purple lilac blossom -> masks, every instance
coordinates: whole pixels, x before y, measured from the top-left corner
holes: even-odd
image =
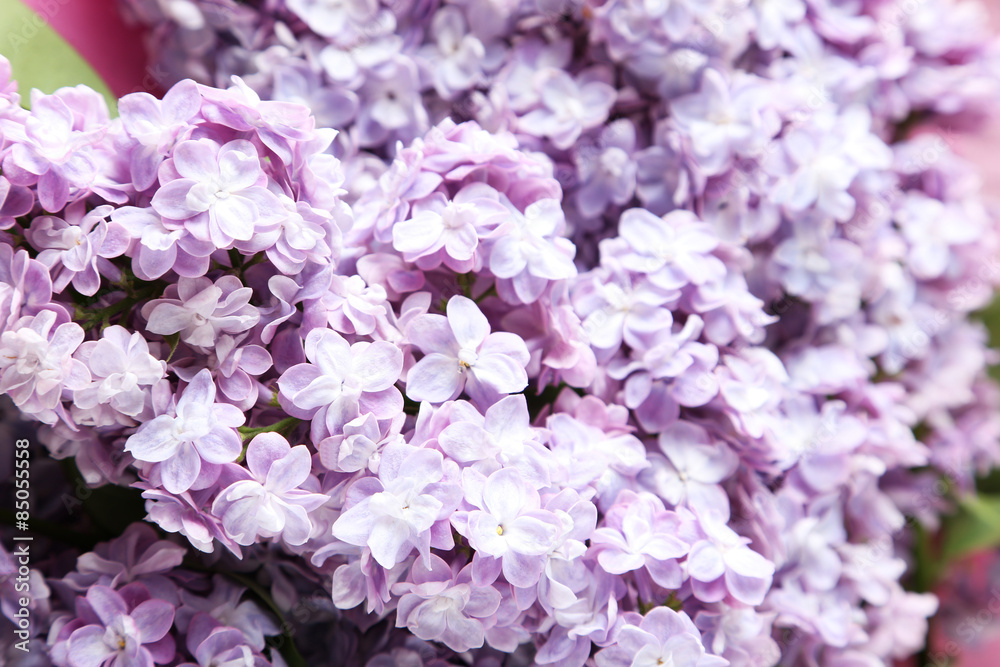
[[[970,314],[986,305],[999,280],[997,220],[980,196],[977,178],[933,129],[973,125],[1000,100],[993,50],[972,3],[826,2],[523,2],[128,0],[122,4],[145,26],[166,95],[130,94],[113,121],[99,95],[82,87],[32,94],[27,111],[0,57],[0,382],[21,416],[45,423],[33,466],[72,456],[85,484],[133,486],[170,542],[137,525],[89,554],[36,561],[35,580],[53,593],[33,602],[32,656],[63,666],[74,661],[73,636],[89,638],[83,661],[280,666],[291,642],[310,663],[439,665],[460,659],[479,666],[530,658],[541,665],[879,665],[919,650],[938,600],[905,590],[914,516],[933,531],[950,509],[933,484],[946,481],[965,494],[1000,460],[1000,393],[984,371],[996,359]],[[79,485],[35,509],[45,519],[91,491]],[[106,620],[88,600],[104,588],[124,601]],[[147,629],[148,609],[174,621]],[[0,654],[18,655],[5,631]]]

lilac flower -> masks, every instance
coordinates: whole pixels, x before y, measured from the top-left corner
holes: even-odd
[[[15,251],[9,244],[0,243],[0,333],[12,329],[21,317],[37,315],[44,309],[63,315],[62,319],[68,320],[69,316],[60,305],[52,302],[52,287],[51,278],[45,266],[29,256],[28,252],[24,250]]]
[[[67,203],[88,194],[98,172],[93,153],[85,149],[101,141],[108,129],[106,104],[96,92],[84,88],[85,92],[97,98],[96,103],[103,106],[104,123],[98,122],[89,127],[78,127],[71,101],[63,94],[44,95],[39,92],[32,95],[31,105],[32,109],[23,126],[10,119],[0,119],[0,128],[13,145],[3,158],[3,168],[6,176],[19,185],[37,185],[38,201],[46,211],[57,212],[64,208]]]
[[[292,142],[308,142],[315,138],[314,120],[310,115],[308,108],[298,104],[263,99],[239,77],[235,76],[231,79],[234,85],[224,90],[202,86],[198,87],[203,97],[202,115],[211,121],[240,132],[250,132],[285,163],[292,163]],[[223,159],[222,153],[225,149],[219,153],[219,167],[241,165],[237,181],[245,181],[258,164],[256,152],[240,140],[232,149],[241,154]],[[258,207],[262,202],[270,206],[273,202],[251,187],[243,196],[253,200],[261,196],[257,201]],[[204,145],[201,150],[193,149],[194,154],[208,158]],[[212,190],[203,186],[197,194],[210,196]],[[215,168],[210,158],[206,173],[215,174]],[[267,218],[266,206],[259,211],[262,218]],[[236,177],[230,172],[226,177]],[[174,153],[181,149],[177,146]]]
[[[48,267],[53,278],[53,290],[60,293],[72,282],[73,287],[83,295],[93,296],[100,287],[100,273],[117,280],[120,273],[108,260],[124,253],[130,241],[125,229],[113,222],[109,224],[105,219],[113,208],[107,205],[98,207],[81,216],[83,206],[72,205],[66,212],[68,220],[46,216],[35,218],[25,236],[39,252],[38,260]]]
[[[597,126],[606,121],[616,97],[615,89],[595,76],[595,72],[584,72],[575,79],[563,70],[549,68],[538,71],[535,77],[534,85],[537,90],[542,107],[529,112],[519,119],[518,128],[522,131],[549,138],[557,148],[566,149],[574,144],[582,132]]]
[[[565,667],[820,662],[838,667],[885,664],[919,647],[938,602],[903,590],[909,514],[931,527],[947,509],[931,486],[943,474],[965,492],[1000,459],[1000,393],[984,372],[991,359],[984,333],[968,320],[1000,284],[998,228],[978,192],[977,174],[960,163],[937,128],[988,115],[1000,92],[990,68],[995,55],[976,9],[930,0],[909,14],[894,2],[769,2],[434,0],[125,0],[126,7],[152,30],[153,74],[165,85],[187,76],[229,89],[182,81],[159,102],[146,94],[128,96],[113,122],[99,94],[82,87],[32,94],[29,112],[0,57],[0,373],[26,417],[53,422],[39,434],[52,456],[74,458],[87,484],[132,484],[143,491],[149,520],[211,554],[217,541],[245,562],[240,575],[264,588],[289,625],[282,629],[224,578],[190,572],[182,548],[137,523],[112,543],[61,565],[39,551],[31,589],[58,591],[33,602],[29,662],[73,665],[73,633],[102,633],[89,662],[151,665],[162,656],[140,636],[115,635],[81,594],[107,585],[132,612],[152,597],[167,602],[187,650],[161,657],[168,665],[265,667],[282,662],[265,634],[316,638],[297,646],[308,663],[437,664],[455,658],[486,667],[504,653]],[[310,419],[310,444],[293,447],[276,432],[257,436],[243,458],[238,424],[282,425]],[[93,306],[117,324],[83,335],[71,322]],[[7,585],[0,600],[6,617],[18,606]],[[21,429],[0,405],[10,443]],[[5,636],[0,654],[22,658]],[[395,612],[397,628],[371,624]],[[420,405],[402,402],[399,379]],[[53,463],[35,459],[43,481]]]
[[[718,393],[718,382],[712,372],[718,362],[718,349],[713,345],[696,342],[703,325],[699,316],[691,315],[680,330],[675,332],[661,331],[642,353],[634,353],[631,361],[616,359],[607,370],[611,377],[625,381],[623,403],[634,411],[643,428],[652,433],[660,431],[676,420],[680,406],[697,407],[709,402]]]
[[[472,300],[461,296],[454,296],[448,302],[445,316],[430,314],[418,316],[409,324],[406,338],[426,354],[407,372],[407,396],[414,400],[439,403],[456,398],[464,389],[478,404],[489,405],[499,399],[501,395],[519,392],[527,386],[527,375],[524,369],[530,357],[523,341],[516,335],[504,332],[491,333],[489,322]]]
[[[837,114],[829,113],[816,114],[810,120],[810,125],[790,132],[781,138],[788,160],[793,164],[787,177],[774,191],[775,201],[794,211],[801,211],[812,205],[823,213],[841,221],[849,219],[855,211],[855,201],[847,190],[854,178],[864,169],[887,168],[891,161],[891,151],[881,140],[869,132],[871,121],[869,112],[861,107],[851,107]]]
[[[144,280],[156,280],[172,269],[182,276],[193,278],[201,277],[206,273],[210,264],[210,256],[216,247],[209,242],[199,241],[189,234],[181,224],[163,219],[151,208],[126,207],[113,210],[111,214],[112,221],[126,229],[130,237],[137,241],[131,253],[132,269],[136,276]]]
[[[150,332],[163,335],[179,333],[181,340],[191,345],[206,348],[213,346],[220,334],[239,334],[255,326],[261,317],[257,308],[249,304],[253,291],[245,286],[234,276],[222,276],[214,284],[207,278],[180,278],[175,291],[169,290],[163,299],[152,300],[143,306],[142,314],[147,320],[146,328]],[[168,298],[175,293],[178,298]]]
[[[475,474],[463,476],[466,500],[478,509],[457,512],[451,520],[458,532],[465,536],[476,553],[473,563],[473,581],[481,586],[492,583],[501,572],[509,583],[518,587],[532,586],[537,583],[544,567],[546,554],[555,547],[562,528],[561,522],[554,513],[541,509],[538,492],[526,484],[516,469],[501,469],[486,478]]]
[[[591,538],[591,543],[596,552],[598,561],[603,569],[612,574],[619,575],[645,567],[656,583],[665,588],[674,589],[680,586],[683,576],[677,560],[688,554],[691,545],[684,538],[690,540],[693,536],[678,514],[666,510],[658,499],[650,494],[636,495],[626,491],[619,495],[615,505],[607,513],[604,526],[595,530]]]
[[[765,112],[766,88],[762,81],[746,75],[730,86],[719,72],[713,69],[706,69],[702,75],[701,86],[697,92],[670,101],[672,117],[677,127],[689,137],[698,166],[708,175],[719,174],[728,168],[736,154],[747,154],[757,150],[777,133],[778,127],[776,120]]]
[[[526,451],[528,441],[537,438],[531,427],[526,399],[522,394],[505,397],[487,409],[484,416],[480,417],[478,412],[473,411],[469,419],[458,419],[453,417],[453,421],[438,434],[438,444],[449,457],[461,463],[480,461],[489,458],[498,458],[503,465],[517,466],[523,463],[525,458],[531,458],[531,453]]]
[[[277,198],[284,208],[280,226],[280,234],[273,244],[265,249],[268,259],[286,275],[294,275],[302,271],[307,263],[323,264],[335,259],[339,255],[341,231],[337,224],[342,216],[333,216],[324,210],[315,208],[305,201],[295,201],[283,195]],[[241,244],[241,247],[255,248],[259,243],[252,242],[249,246]]]
[[[703,635],[703,642],[713,653],[729,660],[731,665],[776,665],[780,662],[781,652],[778,642],[772,639],[770,629],[775,615],[760,613],[753,609],[731,606],[719,602],[718,610],[702,611],[697,614],[694,620]]]
[[[577,273],[573,260],[575,248],[571,242],[558,236],[564,231],[565,223],[559,202],[553,199],[543,199],[529,205],[523,213],[512,211],[512,220],[501,225],[496,232],[498,237],[492,247],[489,264],[490,271],[498,278],[497,288],[503,298],[509,302],[530,303],[537,300],[550,282],[574,277]]]
[[[327,310],[327,321],[332,328],[343,333],[369,335],[375,330],[378,321],[387,315],[387,291],[379,284],[366,285],[364,279],[356,275],[347,277],[334,275],[329,292],[322,300],[322,304]]]
[[[395,57],[387,62],[369,77],[359,91],[361,102],[356,123],[359,144],[363,147],[372,147],[397,139],[409,142],[429,125],[427,113],[420,99],[419,78],[416,66],[409,58]]]
[[[173,623],[174,609],[167,601],[148,598],[131,609],[120,594],[105,586],[93,586],[87,591],[86,600],[98,622],[86,625],[73,631],[68,640],[67,650],[68,666],[73,667],[124,667],[128,665],[139,665],[166,664],[175,657],[174,639],[168,635]]]
[[[982,236],[981,218],[972,211],[961,211],[915,191],[909,194],[896,214],[896,218],[910,247],[907,257],[908,263],[916,279],[932,280],[944,274],[954,255],[951,247],[972,242]]]
[[[250,478],[234,482],[221,491],[213,503],[212,512],[221,519],[226,532],[239,544],[246,546],[253,544],[261,537],[279,537],[289,545],[301,545],[309,538],[312,528],[308,513],[329,500],[327,496],[300,489],[311,473],[311,456],[306,446],[301,445],[291,448],[285,439],[275,433],[261,433],[253,438],[247,446],[246,455]]]
[[[160,590],[168,589],[172,591],[172,584],[159,576],[169,572],[181,564],[186,549],[167,540],[161,540],[155,530],[147,523],[137,522],[129,525],[122,534],[109,542],[98,544],[93,550],[78,557],[75,570],[61,580],[76,592],[84,592],[97,585],[120,589],[127,584],[141,582]]]
[[[347,422],[362,414],[374,414],[381,419],[392,418],[402,410],[402,396],[394,385],[403,367],[402,352],[394,345],[385,341],[349,343],[337,333],[328,329],[313,329],[305,340],[305,355],[309,362],[295,365],[284,372],[278,380],[279,401],[288,413],[299,418],[312,420],[312,442],[320,442],[325,437],[337,434]]]
[[[455,574],[446,562],[433,554],[427,564],[422,561],[415,562],[410,574],[410,580],[393,585],[393,593],[401,596],[396,612],[396,627],[406,627],[421,639],[442,642],[454,651],[461,652],[482,647],[485,639],[484,622],[496,613],[501,601],[500,593],[494,587],[474,585],[470,565]]]
[[[575,201],[581,213],[587,218],[599,216],[610,204],[625,205],[633,196],[636,186],[637,162],[631,157],[636,145],[636,133],[634,125],[626,118],[610,122],[602,131],[597,146],[577,149],[575,159],[580,182],[575,194]]]
[[[474,260],[481,237],[493,230],[511,214],[500,201],[498,192],[484,183],[473,183],[462,189],[450,201],[442,193],[436,192],[414,204],[411,219],[396,223],[392,230],[393,247],[402,254],[407,261],[415,262],[421,269],[427,270],[435,268],[443,263],[456,272],[463,273],[476,268]]]
[[[187,80],[172,86],[160,100],[145,92],[139,92],[124,96],[118,103],[120,116],[128,134],[139,143],[131,153],[129,165],[133,184],[140,191],[147,190],[157,182],[157,171],[165,156],[171,152],[177,141],[187,133],[191,127],[190,122],[200,109],[201,96],[197,86],[193,81]]]
[[[482,62],[486,56],[486,50],[482,42],[469,32],[463,12],[457,7],[447,6],[436,12],[430,24],[431,42],[420,50],[421,57],[425,59],[437,92],[445,100],[451,99],[478,84],[483,77]]]
[[[622,622],[615,597],[621,589],[617,585],[616,578],[598,569],[592,572],[584,567],[581,579],[573,582],[580,592],[579,598],[568,608],[553,610],[553,617],[559,624],[550,633],[544,646],[540,648],[536,660],[539,664],[584,665],[589,658],[594,646],[606,646],[612,642]]]
[[[138,431],[127,439],[125,447],[137,460],[157,464],[164,488],[172,493],[180,493],[192,488],[202,471],[204,463],[219,464],[234,462],[242,452],[242,443],[236,428],[244,423],[245,415],[235,406],[215,402],[216,388],[208,369],[199,372],[185,389],[171,414],[161,414],[140,427]]]
[[[34,194],[29,188],[19,185],[14,185],[6,177],[0,176],[0,230],[10,229],[16,223],[16,218],[28,214],[34,206]]]
[[[692,545],[686,563],[686,570],[691,579],[693,592],[698,599],[707,602],[720,601],[727,593],[737,600],[749,605],[760,605],[770,588],[775,569],[774,564],[746,546],[750,540],[741,537],[725,524],[724,518],[713,512],[699,516],[699,524],[704,536]]]
[[[143,491],[143,498],[146,499],[145,508],[149,520],[165,531],[178,533],[185,536],[192,545],[201,552],[214,553],[214,541],[217,540],[236,556],[240,556],[240,548],[224,531],[219,521],[209,513],[202,510],[203,503],[197,502],[196,495],[205,491],[197,492],[195,497],[189,491],[175,495],[159,489],[148,489]]]
[[[549,446],[565,474],[563,484],[590,498],[596,491],[602,508],[611,505],[623,488],[634,485],[635,476],[648,465],[645,448],[640,440],[630,433],[612,427],[610,432],[567,414],[558,413],[550,416],[546,421],[546,427],[550,434]],[[586,401],[585,412],[595,409],[594,401]]]
[[[623,212],[619,224],[619,237],[628,243],[628,250],[621,255],[620,259],[626,266],[646,273],[653,284],[665,290],[674,290],[689,284],[697,285],[724,278],[727,268],[718,258],[711,255],[711,251],[718,245],[718,239],[708,225],[699,221],[694,215],[686,211],[674,211],[661,217],[656,216],[643,209],[634,208]]]
[[[863,257],[861,248],[849,240],[833,236],[834,228],[832,224],[819,224],[813,219],[801,218],[802,222],[792,225],[794,234],[781,241],[771,256],[773,273],[789,294],[821,302],[820,318],[824,321],[832,321],[855,309],[861,298],[861,286],[849,279],[858,269]]]
[[[629,618],[620,631],[614,644],[598,653],[594,658],[598,667],[652,667],[656,665],[689,665],[693,667],[724,667],[729,664],[727,660],[707,653],[701,641],[701,634],[688,616],[682,612],[677,612],[665,607],[657,607],[641,618]]]
[[[599,361],[608,359],[619,349],[623,342],[632,347],[641,349],[647,347],[654,333],[670,327],[673,323],[671,312],[664,306],[677,298],[678,293],[664,291],[647,280],[633,280],[626,273],[595,271],[581,280],[573,292],[573,306],[583,322],[583,327],[597,353]]]
[[[189,632],[187,641],[188,649],[198,663],[182,663],[183,667],[268,667],[269,663],[261,656],[255,653],[247,643],[247,639],[240,630],[219,625],[206,614],[195,617],[192,623],[193,629]]]
[[[278,66],[274,72],[274,81],[272,95],[273,100],[281,102],[289,102],[309,108],[314,116],[317,126],[323,128],[338,128],[347,126],[356,116],[358,104],[357,96],[352,90],[336,87],[324,86],[323,71],[317,71],[307,65],[297,66],[290,64]],[[335,45],[331,44],[320,53],[320,62],[333,71],[331,78],[335,80],[355,78],[334,66],[326,66],[331,52],[335,50]],[[348,58],[343,59],[354,65]]]
[[[361,477],[348,489],[345,510],[333,525],[333,536],[349,544],[368,547],[374,560],[383,567],[390,568],[403,561],[415,547],[419,552],[426,566],[431,560],[430,547],[451,549],[453,545],[447,522],[460,501],[461,489],[455,482],[457,471],[453,462],[446,462],[438,451],[400,445],[389,445],[383,452],[378,477]]]
[[[74,356],[86,365],[90,372],[91,380],[90,385],[74,391],[74,407],[86,410],[95,408],[99,405],[106,405],[122,415],[135,418],[146,408],[151,387],[166,376],[166,363],[151,355],[147,341],[138,333],[130,333],[123,327],[114,325],[105,329],[100,340],[83,342]]]
[[[240,631],[245,641],[256,651],[262,651],[265,646],[265,636],[279,635],[281,631],[272,616],[266,612],[253,599],[244,599],[247,589],[235,584],[227,578],[217,574],[212,579],[212,589],[206,596],[197,595],[183,589],[179,591],[183,603],[177,610],[177,627],[195,635],[199,635],[204,628],[201,622],[206,614],[217,622]]]
[[[56,324],[60,317],[53,310],[43,310],[36,315],[23,318],[14,327],[3,332],[0,338],[0,393],[8,394],[20,410],[47,424],[54,424],[64,410],[61,401],[64,390],[83,389],[90,383],[90,374],[86,366],[72,356],[83,341],[84,331],[78,324],[71,322]]]
[[[151,202],[152,208],[162,217],[184,222],[186,229],[198,240],[211,243],[217,248],[230,248],[238,241],[247,242],[279,221],[284,214],[280,203],[265,187],[266,179],[256,150],[249,141],[239,140],[220,145],[208,139],[184,141],[178,144],[173,153],[172,166],[178,176],[158,189]]]
[[[336,0],[332,2],[324,0],[289,0],[288,9],[300,17],[318,34],[328,37],[334,37],[342,34],[344,30],[362,26],[372,18],[379,4],[374,0]]]
[[[272,358],[266,349],[260,345],[246,344],[246,335],[235,337],[223,334],[219,336],[207,359],[198,356],[193,366],[182,365],[182,359],[175,359],[172,365],[174,372],[182,379],[189,382],[203,367],[209,369],[223,400],[230,402],[243,410],[248,410],[257,403],[261,384],[255,379],[268,371],[272,366]],[[198,362],[204,359],[205,365],[201,366]]]
[[[325,438],[318,447],[321,462],[329,469],[340,472],[356,472],[366,468],[374,473],[378,473],[379,450],[391,442],[399,442],[401,438],[395,429],[385,436],[379,428],[378,420],[372,413],[357,417],[344,425],[342,434]]]
[[[649,459],[651,466],[640,474],[640,480],[667,502],[674,506],[685,505],[700,514],[708,510],[714,510],[728,517],[729,499],[724,489],[719,485],[734,473],[740,460],[726,444],[714,441],[703,427],[684,421],[678,421],[668,427],[659,434],[658,441],[662,454],[649,454]]]

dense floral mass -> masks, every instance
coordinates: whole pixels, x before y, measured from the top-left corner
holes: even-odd
[[[115,119],[98,93],[81,86],[23,99],[0,58],[0,386],[22,417],[40,423],[38,458],[73,460],[80,485],[38,513],[71,509],[97,487],[126,487],[143,497],[145,520],[96,545],[74,542],[32,562],[31,630],[0,634],[6,664],[68,667],[340,664],[344,665],[791,666],[877,667],[919,651],[939,602],[907,585],[914,532],[931,529],[955,497],[1000,460],[1000,394],[987,376],[986,331],[970,318],[1000,284],[1000,228],[979,197],[976,175],[952,153],[944,126],[970,125],[1000,99],[999,58],[972,3],[872,1],[408,0],[125,0],[131,17],[147,25],[164,96],[136,92],[121,99]],[[0,550],[0,611],[16,628],[15,554]]]

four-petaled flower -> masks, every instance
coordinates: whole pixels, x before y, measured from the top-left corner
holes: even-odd
[[[221,491],[212,506],[212,513],[221,519],[226,532],[239,544],[246,546],[252,545],[261,537],[280,537],[290,545],[301,545],[309,538],[312,526],[308,513],[324,504],[330,498],[300,488],[311,475],[311,454],[305,445],[291,447],[283,437],[275,433],[261,433],[254,437],[247,447],[246,456],[248,469],[234,466],[235,473],[249,478],[234,482]]]
[[[520,392],[527,386],[527,374],[525,368],[529,360],[529,353],[523,340],[517,335],[506,332],[491,333],[489,322],[473,300],[457,295],[448,300],[446,315],[428,314],[415,317],[407,330],[408,340],[426,355],[409,370],[407,376],[407,396],[414,400],[439,403],[456,398],[464,390],[477,403],[487,407],[503,395]]]
[[[242,452],[242,442],[236,428],[244,423],[246,417],[240,409],[232,405],[215,402],[216,387],[207,368],[197,374],[183,392],[172,414],[162,414],[145,423],[126,441],[125,449],[140,461],[158,464],[163,487],[172,493],[180,493],[193,487],[203,468],[203,463],[216,464],[235,462]]]

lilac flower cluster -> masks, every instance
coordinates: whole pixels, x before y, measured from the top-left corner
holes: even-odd
[[[32,568],[28,577],[32,594],[30,612],[32,635],[21,648],[6,646],[5,664],[64,665],[71,667],[181,665],[188,667],[206,667],[210,665],[251,665],[258,667],[274,664],[265,658],[265,637],[281,634],[277,619],[247,594],[247,589],[220,575],[183,569],[184,547],[160,538],[148,524],[131,524],[119,538],[80,555],[60,577]],[[15,636],[23,587],[16,586],[18,556],[0,547],[0,570],[6,579],[0,594],[1,620],[7,635]]]
[[[127,95],[113,120],[98,94],[81,87],[31,95],[29,112],[0,67],[0,390],[38,423],[52,457],[73,458],[86,482],[140,488],[148,518],[175,542],[136,526],[110,546],[40,580],[59,594],[33,639],[58,667],[117,664],[284,665],[287,656],[262,638],[315,630],[317,660],[363,665],[518,664],[617,667],[644,665],[882,665],[920,650],[938,600],[904,586],[914,518],[930,528],[952,499],[934,491],[943,479],[960,493],[1000,459],[1000,393],[987,377],[986,332],[969,318],[1000,284],[998,226],[979,198],[975,175],[950,152],[946,136],[911,133],[915,121],[972,120],[1000,96],[976,13],[938,0],[905,2],[522,2],[127,0],[134,15],[149,24],[168,92]],[[283,615],[282,625],[241,599],[225,570],[237,571]]]

